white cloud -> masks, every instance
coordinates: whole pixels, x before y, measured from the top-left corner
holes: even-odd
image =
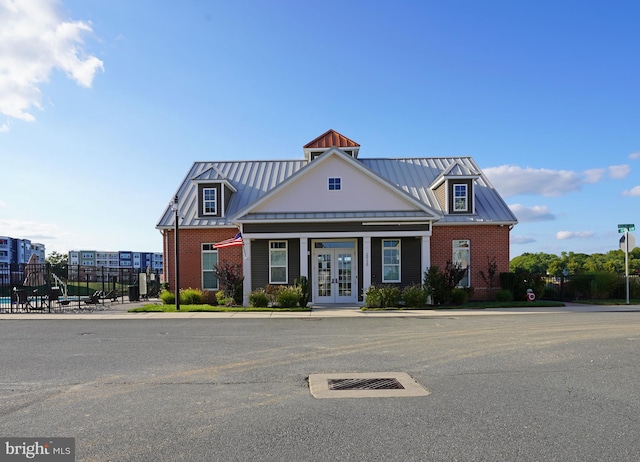
[[[550,212],[547,206],[536,205],[536,206],[529,207],[519,204],[512,204],[508,206],[516,216],[519,222],[532,222],[551,221],[556,219],[556,216]]]
[[[518,195],[541,195],[547,197],[557,197],[581,190],[584,185],[596,183],[602,180],[608,173],[608,177],[614,179],[625,178],[630,172],[630,166],[625,164],[611,166],[604,168],[589,169],[581,172],[562,170],[526,168],[510,165],[486,168],[484,172],[498,191],[504,197],[510,197]]]
[[[526,236],[518,236],[512,235],[510,238],[510,243],[513,244],[526,244],[536,242],[536,239]]]
[[[629,158],[634,160],[636,159],[640,159],[640,150],[639,152],[635,152],[628,155]]]
[[[483,170],[498,191],[504,197],[509,197],[522,194],[527,194],[540,195],[548,197],[556,197],[580,190],[585,180],[581,174],[572,171],[560,170],[526,168],[510,165],[505,165],[497,167],[491,167]]]
[[[622,195],[625,196],[633,197],[636,196],[640,196],[640,186],[636,186],[630,190],[627,190],[623,191]]]
[[[52,70],[57,69],[65,73],[79,85],[86,87],[91,87],[96,72],[103,69],[103,62],[94,56],[86,55],[82,48],[83,43],[82,36],[93,31],[90,23],[79,21],[65,21],[60,18],[57,10],[58,0],[32,0],[26,1],[0,0],[0,16],[2,20],[0,31],[0,113],[11,119],[31,121],[36,120],[31,112],[33,108],[41,109],[42,93],[39,86],[48,81]],[[9,123],[0,125],[0,131],[8,131]]]
[[[56,224],[10,219],[8,220],[0,220],[0,227],[5,235],[18,239],[55,239],[60,232]]]
[[[561,240],[568,239],[580,239],[593,237],[595,233],[592,231],[559,231],[556,235],[557,239]]]
[[[582,173],[585,177],[585,182],[588,183],[596,183],[601,180],[604,176],[606,172],[606,169],[602,168],[598,169],[592,169],[586,170]]]
[[[630,166],[625,164],[626,165],[622,165],[612,166],[608,167],[609,173],[610,178],[617,179],[625,178],[630,172]]]

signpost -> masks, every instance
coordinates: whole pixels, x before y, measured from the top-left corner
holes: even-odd
[[[634,236],[628,234],[636,229],[634,224],[618,224],[618,233],[624,233],[624,236],[620,240],[620,247],[625,253],[625,268],[626,290],[626,305],[630,304],[629,289],[629,259],[628,257],[629,251],[635,249],[635,240]]]

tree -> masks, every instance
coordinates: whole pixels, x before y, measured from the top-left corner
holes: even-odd
[[[68,265],[68,254],[61,254],[55,251],[54,251],[49,254],[49,255],[45,260],[45,261],[53,266],[56,265]]]
[[[47,264],[49,264],[51,268],[52,273],[59,277],[59,278],[66,279],[68,278],[68,254],[61,254],[53,250],[45,260]]]

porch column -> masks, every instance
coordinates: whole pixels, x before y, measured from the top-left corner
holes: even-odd
[[[422,273],[421,278],[424,279],[424,274],[431,265],[430,260],[430,236],[422,236],[421,243],[421,261]]]
[[[371,259],[371,236],[363,236],[363,263],[364,267],[362,271],[363,283],[363,291],[365,292],[371,285],[372,276]]]
[[[304,276],[309,280],[308,267],[308,254],[309,250],[308,243],[308,239],[305,237],[300,237],[300,276]]]
[[[252,283],[251,276],[251,245],[252,239],[245,238],[243,246],[243,263],[242,268],[244,280],[243,281],[243,306],[248,307],[249,305],[249,299],[251,292]]]

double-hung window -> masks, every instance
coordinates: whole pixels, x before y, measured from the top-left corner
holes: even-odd
[[[468,212],[468,193],[466,184],[453,184],[454,202],[454,212]]]
[[[288,283],[287,274],[288,276],[287,265],[288,258],[287,249],[287,241],[269,241],[269,284],[284,284]]]
[[[383,264],[383,276],[382,281],[385,283],[401,282],[401,245],[399,239],[382,240]]]
[[[213,215],[217,214],[217,190],[214,188],[203,188],[202,192],[203,194],[203,213],[206,215]]]
[[[218,250],[214,249],[214,244],[202,244],[202,288],[206,290],[219,290],[219,282],[214,272],[214,268],[218,263]]]

